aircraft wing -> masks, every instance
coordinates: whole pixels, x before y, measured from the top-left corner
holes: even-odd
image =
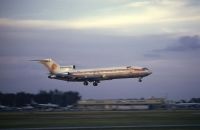
[[[65,73],[61,73],[51,74],[47,77],[52,78],[61,79],[68,78],[66,79],[71,79],[76,78],[70,74],[72,73],[67,72]]]
[[[96,76],[92,75],[94,76],[86,76],[80,75],[82,76],[78,75],[73,75],[75,74],[68,72],[64,72],[66,73],[59,73],[51,75],[51,73],[48,77],[52,79],[54,79],[52,78],[64,80],[77,81],[90,81],[90,82],[103,80],[107,80],[109,79],[105,79],[101,76],[100,75]]]

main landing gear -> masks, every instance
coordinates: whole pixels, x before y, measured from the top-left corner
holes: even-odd
[[[89,82],[85,81],[82,83],[86,86],[89,84],[87,83]]]
[[[98,82],[96,81],[94,81],[93,84],[93,86],[98,86]]]
[[[93,81],[93,86],[98,86],[99,81]],[[89,84],[88,81],[84,81],[83,84],[86,86]]]

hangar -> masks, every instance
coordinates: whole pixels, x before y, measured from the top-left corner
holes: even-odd
[[[102,100],[98,99],[96,100],[92,99],[86,100],[82,100],[78,102],[77,107],[80,110],[144,110],[159,109],[163,109],[165,105],[165,99],[163,98],[150,98],[148,99],[110,99]]]

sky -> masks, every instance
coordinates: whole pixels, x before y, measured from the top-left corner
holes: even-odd
[[[0,0],[0,91],[6,93],[25,91],[24,92],[36,93],[42,90],[50,90],[57,89],[63,91],[75,91],[79,92],[83,99],[115,99],[138,98],[162,97],[170,99],[188,99],[200,96],[200,68],[200,7],[200,0],[41,0]],[[29,60],[36,59],[42,59],[45,58],[51,58],[61,65],[70,65],[75,64],[77,69],[119,66],[137,66],[148,67],[154,74],[144,78],[142,83],[138,83],[138,79],[126,79],[106,81],[101,82],[97,87],[90,86],[85,86],[81,83],[68,82],[48,79],[48,71],[41,65]]]

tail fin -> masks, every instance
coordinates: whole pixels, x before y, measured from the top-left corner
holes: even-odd
[[[41,60],[31,60],[33,61],[37,61],[42,64],[48,69],[50,73],[55,74],[60,72],[60,65],[56,63],[56,62],[51,59],[43,59]]]

